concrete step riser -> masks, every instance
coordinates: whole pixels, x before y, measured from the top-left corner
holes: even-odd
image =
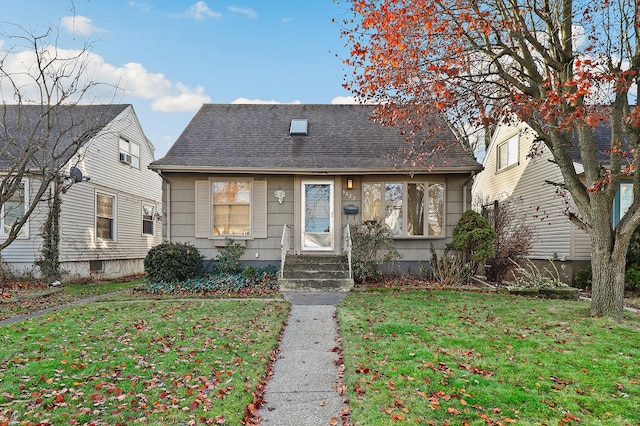
[[[352,289],[354,284],[352,279],[304,279],[300,280],[294,279],[285,279],[280,279],[280,291],[348,291]]]
[[[341,270],[339,271],[333,271],[303,270],[293,270],[285,268],[284,275],[285,278],[296,279],[342,279],[349,278],[348,271]]]

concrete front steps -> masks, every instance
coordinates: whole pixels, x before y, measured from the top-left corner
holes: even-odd
[[[288,254],[286,258],[283,273],[283,277],[279,279],[280,291],[350,291],[354,285],[353,279],[349,277],[349,270],[347,257],[343,255],[315,254],[303,254],[298,255],[292,254]]]

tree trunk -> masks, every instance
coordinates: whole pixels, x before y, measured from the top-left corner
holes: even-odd
[[[592,268],[592,299],[590,313],[591,316],[599,316],[610,317],[617,321],[622,320],[624,311],[625,259],[627,249],[619,247],[624,245],[618,241],[610,251],[611,244],[603,243],[592,236],[591,264]]]

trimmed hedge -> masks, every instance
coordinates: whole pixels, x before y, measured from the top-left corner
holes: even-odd
[[[177,282],[195,278],[201,275],[203,270],[203,257],[197,248],[189,243],[164,242],[149,250],[147,255],[144,260],[144,266],[147,278],[151,282]]]

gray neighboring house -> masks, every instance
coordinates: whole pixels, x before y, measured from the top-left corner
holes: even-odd
[[[149,249],[162,241],[161,178],[147,167],[154,159],[154,148],[145,135],[132,106],[127,104],[114,105],[78,105],[55,107],[59,125],[50,132],[42,125],[43,107],[38,105],[1,105],[3,113],[0,123],[6,132],[4,153],[0,160],[0,176],[11,166],[10,153],[20,149],[18,144],[27,142],[31,139],[25,135],[34,130],[41,133],[38,140],[48,139],[46,151],[41,149],[22,183],[23,191],[0,210],[0,239],[4,238],[16,217],[22,215],[37,189],[44,159],[55,168],[62,164],[61,175],[83,181],[74,184],[63,194],[60,221],[60,260],[65,280],[90,277],[101,278],[116,278],[144,273],[143,261]],[[3,260],[14,273],[39,273],[35,263],[41,256],[42,243],[41,228],[49,213],[49,203],[45,198],[37,206],[16,240],[3,251]],[[93,135],[75,152],[64,152],[84,132]],[[55,150],[55,160],[50,154]]]
[[[429,165],[413,168],[402,163],[409,144],[397,128],[382,126],[370,118],[371,107],[360,105],[271,105],[207,104],[200,109],[166,155],[149,166],[163,178],[164,237],[168,241],[193,243],[209,261],[214,259],[229,237],[246,247],[242,263],[259,266],[279,264],[285,254],[303,254],[319,256],[344,253],[347,248],[345,236],[348,227],[368,219],[382,218],[394,234],[395,245],[403,256],[400,265],[404,271],[417,274],[419,262],[428,263],[430,244],[440,251],[451,240],[452,230],[463,211],[471,207],[471,179],[482,167],[462,147],[444,124],[433,118],[440,126],[423,149],[428,151],[437,145],[445,148],[431,158]]]

